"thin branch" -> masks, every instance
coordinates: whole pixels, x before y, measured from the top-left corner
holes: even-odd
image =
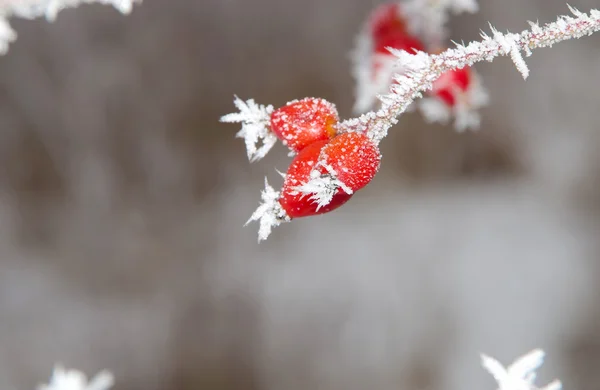
[[[129,14],[132,10],[134,3],[138,3],[143,0],[0,0],[0,56],[8,53],[9,45],[17,39],[17,34],[11,26],[8,19],[15,16],[21,18],[32,19],[44,17],[51,22],[55,20],[57,15],[62,9],[73,8],[85,3],[97,3],[111,5],[124,14]]]
[[[600,30],[600,11],[593,9],[588,15],[573,8],[569,8],[575,17],[565,16],[558,17],[557,21],[543,26],[530,22],[531,28],[518,34],[509,33],[503,34],[492,27],[492,37],[482,33],[483,41],[473,42],[465,46],[461,45],[437,55],[431,55],[421,52],[413,55],[403,51],[394,51],[400,65],[407,71],[394,77],[395,83],[391,86],[389,95],[381,96],[382,106],[378,111],[367,113],[357,118],[348,119],[339,125],[339,132],[366,131],[375,142],[380,142],[387,134],[390,127],[397,123],[397,119],[415,99],[422,97],[422,93],[432,87],[432,83],[444,72],[484,61],[490,62],[498,56],[510,56],[523,77],[527,78],[529,71],[520,52],[529,56],[533,49],[550,46],[562,41],[589,35]]]

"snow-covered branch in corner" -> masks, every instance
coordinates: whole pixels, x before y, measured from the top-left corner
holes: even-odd
[[[62,10],[68,8],[74,8],[85,3],[95,3],[111,5],[124,14],[130,13],[135,3],[143,0],[0,0],[0,55],[5,54],[8,50],[10,43],[16,40],[17,34],[10,25],[8,19],[12,17],[16,17],[30,19],[44,17],[49,21],[54,21],[58,13]]]

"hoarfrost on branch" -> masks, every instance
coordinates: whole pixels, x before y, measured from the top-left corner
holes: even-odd
[[[536,23],[530,22],[531,28],[518,34],[510,33],[502,33],[492,27],[492,36],[482,33],[483,40],[465,45],[460,45],[436,55],[429,55],[423,52],[413,54],[403,51],[392,51],[398,59],[398,65],[406,71],[393,77],[396,82],[390,88],[390,93],[379,97],[383,104],[379,110],[342,122],[339,127],[339,131],[366,131],[376,142],[380,142],[386,135],[390,127],[397,123],[397,119],[415,99],[422,97],[422,93],[432,87],[432,83],[445,71],[470,66],[478,62],[486,61],[490,62],[498,56],[510,56],[524,79],[528,77],[529,71],[521,53],[524,52],[528,57],[533,49],[544,47],[550,47],[555,43],[592,34],[600,29],[600,11],[593,9],[587,14],[569,7],[574,16],[559,16],[556,22],[540,26]]]
[[[130,14],[135,3],[143,0],[0,0],[0,55],[6,54],[8,50],[10,43],[16,40],[17,34],[9,24],[8,19],[14,16],[29,19],[44,17],[49,21],[54,21],[58,13],[63,9],[76,7],[84,3],[95,3],[111,5],[123,14]]]

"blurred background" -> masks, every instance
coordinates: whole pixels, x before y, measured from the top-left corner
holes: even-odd
[[[233,94],[277,107],[294,98],[317,96],[336,102],[342,117],[350,117],[354,94],[348,56],[363,19],[380,1],[350,0],[279,1],[275,0],[147,0],[126,18],[108,6],[86,6],[62,12],[56,22],[12,20],[20,37],[0,64],[0,389],[29,390],[48,378],[56,361],[92,374],[106,367],[117,376],[116,389],[147,390],[307,390],[346,390],[383,389],[438,390],[495,389],[496,383],[479,365],[480,351],[507,362],[537,346],[545,349],[549,357],[540,374],[541,385],[558,376],[568,389],[597,389],[600,382],[600,221],[600,111],[600,37],[594,36],[536,51],[528,61],[532,76],[525,82],[507,58],[476,66],[492,96],[479,132],[458,134],[449,126],[427,125],[418,114],[406,114],[382,144],[382,169],[375,180],[338,211],[280,226],[265,243],[257,244],[257,225],[242,226],[258,204],[265,174],[277,187],[290,159],[280,145],[263,161],[249,165],[242,140],[233,138],[239,126],[218,123],[219,116],[233,111]],[[480,0],[480,13],[453,18],[451,26],[454,41],[477,39],[489,20],[500,30],[521,31],[529,20],[549,21],[568,11],[564,0]],[[570,4],[584,11],[598,5],[595,0],[570,0]]]

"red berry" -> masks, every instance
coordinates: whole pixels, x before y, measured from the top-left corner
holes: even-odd
[[[463,67],[465,68],[452,70],[445,72],[433,83],[432,93],[450,106],[455,106],[457,97],[464,92],[470,87],[472,77],[471,70],[469,67]]]
[[[355,192],[366,186],[373,178],[378,171],[380,165],[381,155],[378,147],[365,133],[359,132],[342,133],[337,136],[324,147],[321,152],[326,164],[332,168],[336,175],[338,180]]]
[[[341,206],[351,198],[352,194],[367,185],[373,178],[379,169],[381,156],[378,148],[368,136],[363,133],[353,132],[340,134],[328,143],[327,141],[318,141],[304,148],[293,160],[287,172],[286,177],[279,202],[290,218],[295,218],[325,213],[333,210]],[[308,194],[297,189],[311,180],[311,174],[318,162],[322,162],[326,165],[317,167],[319,173],[326,175],[333,175],[335,179],[342,183],[344,187],[338,187],[330,202],[320,208],[318,202]],[[346,189],[350,190],[350,194],[346,193]]]
[[[324,140],[328,140],[334,137],[336,133],[336,127],[339,120],[338,114],[335,105],[323,99],[317,98],[305,98],[305,99],[294,101],[274,111],[271,116],[270,127],[274,134],[293,151],[298,152],[314,142]]]
[[[421,41],[417,38],[411,35],[405,33],[398,32],[392,33],[382,37],[378,40],[374,42],[375,52],[385,54],[391,54],[387,48],[391,47],[398,50],[403,50],[413,54],[416,51],[425,51],[424,46]]]
[[[375,43],[376,42],[391,34],[401,33],[402,34],[406,34],[406,24],[401,15],[398,3],[389,3],[387,4],[383,4],[378,7],[371,13],[368,24],[370,28],[371,37]]]
[[[295,218],[325,213],[333,210],[339,207],[349,200],[352,194],[347,194],[343,190],[339,189],[329,204],[319,208],[316,202],[312,199],[310,195],[301,192],[296,188],[310,181],[310,174],[319,159],[322,149],[327,143],[326,139],[315,142],[301,150],[295,157],[289,166],[279,201],[280,204],[290,218]]]

